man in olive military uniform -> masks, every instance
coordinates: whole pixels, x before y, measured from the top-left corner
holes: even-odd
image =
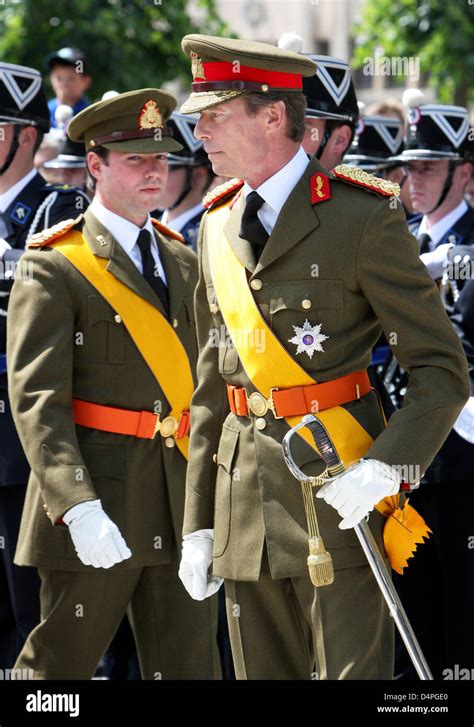
[[[406,228],[405,215],[393,198],[395,187],[352,167],[338,167],[329,175],[315,158],[309,161],[300,144],[304,131],[305,100],[301,93],[302,77],[314,74],[314,63],[303,56],[264,44],[189,34],[183,41],[183,50],[192,58],[193,92],[180,111],[202,113],[194,134],[203,141],[216,173],[240,178],[212,193],[202,223],[199,248],[200,274],[195,301],[199,345],[198,384],[192,403],[191,454],[188,468],[181,577],[192,597],[202,599],[215,590],[218,577],[225,580],[230,634],[237,678],[263,678],[380,679],[391,678],[393,671],[393,623],[352,527],[384,498],[398,493],[405,466],[425,470],[469,395],[467,365],[461,346],[444,311],[435,286],[419,259],[417,244]],[[308,534],[301,491],[283,462],[281,443],[290,423],[316,408],[327,420],[344,462],[355,466],[317,491],[316,507],[322,538],[334,561],[335,583],[316,590],[307,575]],[[412,375],[404,408],[392,416],[386,429],[377,399],[365,374],[372,348],[383,330]],[[302,438],[295,437],[294,460],[310,475],[320,475],[325,467],[317,452]],[[380,548],[384,517],[376,510],[369,519]]]
[[[178,547],[182,525],[189,418],[189,402],[194,386],[193,372],[197,350],[192,301],[197,272],[195,255],[183,243],[183,238],[149,217],[166,182],[166,153],[180,148],[165,125],[176,103],[167,92],[147,87],[94,104],[77,115],[68,128],[71,139],[86,143],[88,169],[96,184],[95,200],[85,214],[33,237],[24,259],[35,268],[29,287],[19,278],[12,289],[11,309],[17,323],[8,340],[8,361],[13,414],[32,469],[28,487],[15,562],[38,567],[41,580],[41,623],[30,633],[15,667],[31,668],[38,679],[90,679],[127,609],[137,646],[142,676],[146,679],[212,678],[219,675],[216,641],[217,603],[193,604],[178,579]]]
[[[34,167],[33,160],[45,132],[49,131],[49,115],[40,73],[32,68],[1,62],[0,67],[0,443],[0,535],[4,540],[5,547],[0,550],[0,667],[10,669],[27,635],[39,620],[39,583],[36,572],[31,569],[19,569],[13,563],[29,468],[15,428],[10,409],[6,368],[6,334],[8,303],[15,270],[23,253],[27,239],[35,232],[65,219],[76,216],[88,206],[88,198],[80,190],[48,184]],[[9,325],[16,325],[9,317]],[[28,275],[28,267],[22,272]]]

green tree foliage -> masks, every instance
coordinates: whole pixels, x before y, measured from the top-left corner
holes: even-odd
[[[0,59],[38,68],[46,73],[44,62],[47,53],[66,46],[79,47],[88,55],[93,73],[93,84],[90,95],[91,99],[99,98],[106,90],[114,89],[120,92],[148,86],[158,87],[166,81],[181,77],[187,86],[190,80],[190,64],[181,49],[181,39],[185,34],[197,32],[213,35],[229,35],[229,30],[218,17],[214,0],[139,0],[0,0]],[[192,5],[194,22],[188,17],[187,8]]]
[[[376,53],[390,57],[420,57],[420,73],[429,72],[429,84],[434,88],[438,102],[462,104],[474,103],[474,7],[474,0],[366,0],[363,10],[361,22],[357,29],[355,65],[362,66],[366,57]]]

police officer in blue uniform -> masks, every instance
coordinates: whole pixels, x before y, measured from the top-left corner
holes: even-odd
[[[420,215],[409,222],[409,229],[419,241],[421,258],[433,278],[440,282],[442,298],[448,313],[452,314],[453,306],[463,285],[463,276],[453,277],[451,272],[460,269],[453,264],[458,257],[464,257],[465,248],[474,245],[474,211],[467,203],[464,197],[465,189],[471,177],[474,157],[474,143],[470,138],[469,116],[466,108],[441,104],[426,104],[421,93],[415,88],[404,93],[404,102],[408,108],[408,132],[403,152],[392,159],[404,164],[407,174],[407,182],[413,206]],[[397,404],[401,406],[408,378],[392,356],[384,375],[384,380]]]
[[[440,279],[447,261],[449,249],[459,245],[472,245],[474,241],[474,211],[467,203],[464,197],[465,189],[471,177],[474,158],[474,143],[470,138],[470,127],[468,111],[462,107],[440,104],[424,104],[422,94],[415,93],[405,99],[409,106],[407,139],[405,148],[399,158],[405,165],[411,195],[415,209],[422,214],[422,219],[410,224],[410,229],[420,242],[420,253],[433,278]]]
[[[6,332],[8,303],[14,273],[26,275],[35,273],[22,268],[20,259],[28,239],[33,234],[62,220],[75,217],[88,206],[88,198],[80,190],[47,184],[34,167],[33,158],[45,132],[49,130],[49,114],[40,74],[36,69],[0,62],[0,443],[0,544],[0,627],[0,668],[11,668],[25,638],[39,619],[38,578],[35,570],[12,565],[29,469],[12,420],[7,388],[6,355]]]

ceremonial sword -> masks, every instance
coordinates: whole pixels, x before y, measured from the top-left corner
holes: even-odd
[[[390,576],[389,572],[379,551],[366,519],[364,518],[354,528],[356,534],[392,616],[418,675],[421,680],[434,680],[430,670]],[[312,488],[317,478],[308,477],[295,463],[290,450],[290,440],[297,431],[306,426],[312,433],[315,445],[327,467],[327,473],[329,477],[339,476],[345,472],[345,468],[325,427],[318,418],[312,415],[305,415],[301,422],[288,431],[282,442],[284,459],[292,475],[305,486],[305,506],[308,502],[308,492],[310,493],[313,515],[315,517]],[[328,561],[330,557],[325,550],[316,525],[315,537],[311,538],[318,546],[315,551],[315,555],[309,554],[308,563],[311,572],[312,562],[317,563],[314,569],[320,566],[323,580],[316,585],[329,585],[334,578],[328,575]]]

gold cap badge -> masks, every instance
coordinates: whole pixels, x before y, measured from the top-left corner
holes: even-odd
[[[202,60],[198,55],[198,54],[193,51],[190,52],[191,62],[191,69],[193,77],[193,80],[199,79],[202,80],[206,80],[205,73],[203,65]]]
[[[154,100],[150,99],[145,103],[140,112],[139,117],[139,128],[142,129],[159,128],[163,127],[163,123],[161,113],[159,108]]]

